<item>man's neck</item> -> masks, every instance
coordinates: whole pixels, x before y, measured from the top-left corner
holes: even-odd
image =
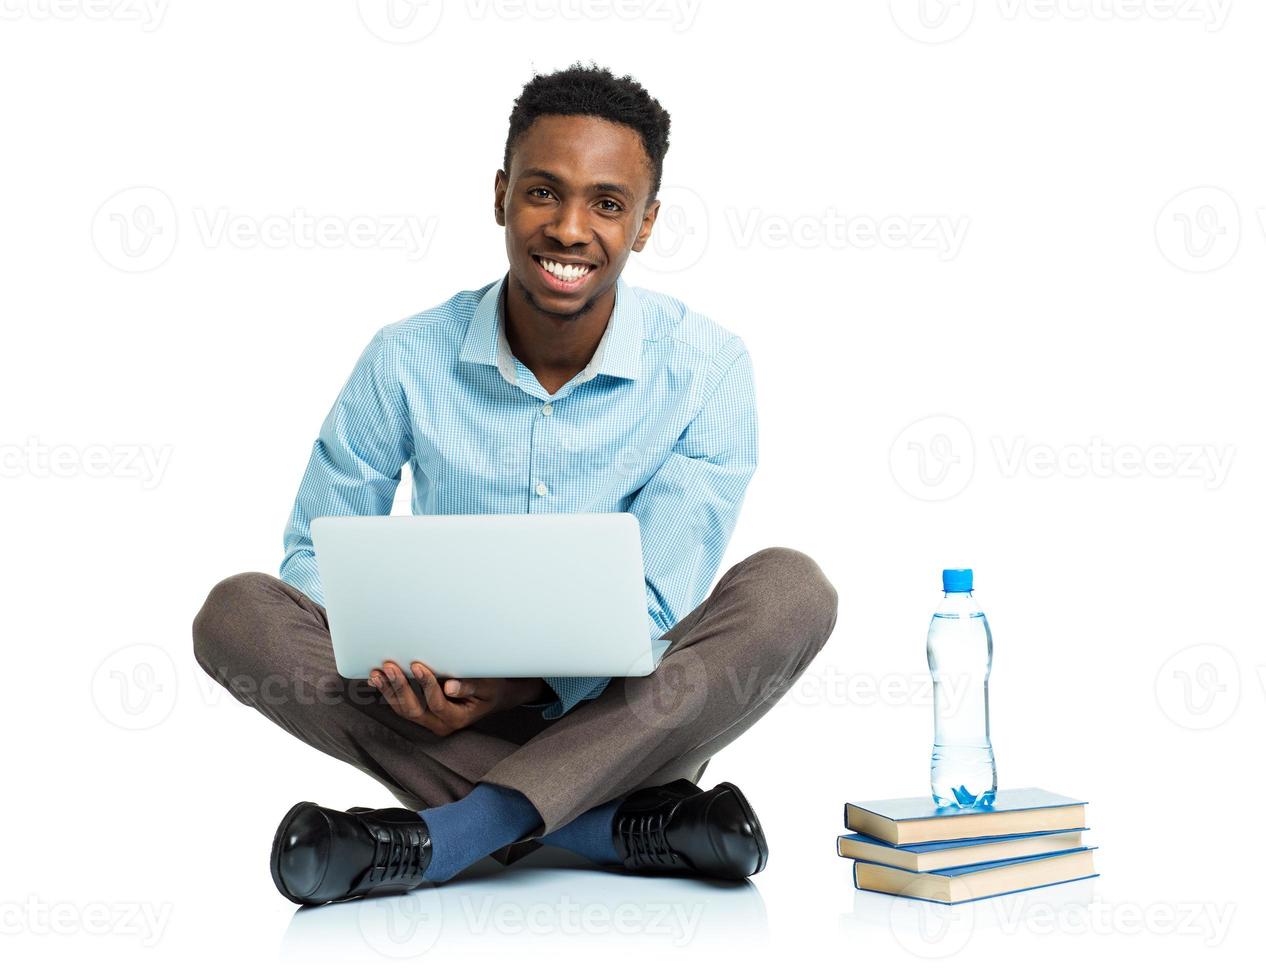
[[[506,287],[503,292],[506,338],[512,352],[536,377],[543,387],[552,395],[588,364],[596,352],[614,309],[616,289],[614,284],[605,292],[593,298],[574,314],[559,318],[540,309],[512,275],[508,274]]]

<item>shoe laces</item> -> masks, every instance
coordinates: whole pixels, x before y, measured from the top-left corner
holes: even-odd
[[[374,824],[372,830],[375,840],[375,852],[368,879],[372,883],[391,883],[420,879],[425,869],[426,847],[429,839],[421,824],[417,826],[389,824]]]
[[[619,830],[629,860],[636,866],[658,865],[672,867],[682,866],[682,861],[669,844],[666,834],[666,827],[671,808],[661,807],[649,812],[629,815],[622,818]]]

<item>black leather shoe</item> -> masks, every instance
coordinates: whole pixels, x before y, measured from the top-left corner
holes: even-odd
[[[743,793],[733,783],[723,782],[704,792],[685,778],[662,786],[633,791],[617,808],[613,822],[613,840],[622,864],[628,869],[740,880],[760,872],[767,863],[768,849],[761,826]]]
[[[366,895],[395,894],[421,886],[431,855],[431,838],[426,824],[415,811],[402,808],[372,809],[360,806],[343,811],[322,807],[308,801],[294,805],[282,820],[273,839],[270,864],[273,881],[283,896],[300,905],[317,905]]]

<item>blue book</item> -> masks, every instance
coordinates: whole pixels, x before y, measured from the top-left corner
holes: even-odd
[[[936,841],[965,840],[988,836],[1002,836],[1049,831],[1066,831],[1085,827],[1085,801],[1059,795],[1037,788],[998,790],[994,803],[988,806],[960,807],[938,807],[929,796],[845,804],[845,824],[848,829],[891,844],[904,845]]]
[[[1094,869],[1092,848],[1083,848],[1046,855],[983,863],[923,873],[910,872],[899,868],[859,861],[854,864],[854,883],[857,889],[952,905],[1098,876]]]
[[[913,872],[927,872],[973,864],[1048,854],[1077,849],[1083,846],[1082,832],[1088,828],[1081,827],[1066,831],[1042,831],[1031,833],[923,843],[899,846],[860,834],[841,835],[837,839],[837,853],[841,857],[901,868]]]

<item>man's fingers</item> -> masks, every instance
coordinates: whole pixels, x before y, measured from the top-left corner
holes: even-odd
[[[411,720],[419,720],[424,713],[422,706],[400,667],[392,661],[386,661],[381,672],[386,679],[381,689],[390,706],[399,714]]]
[[[478,696],[478,687],[476,683],[468,680],[450,679],[443,684],[443,693],[450,698],[465,698]]]
[[[382,694],[395,713],[438,735],[445,736],[465,726],[485,712],[477,705],[448,701],[436,676],[423,664],[416,662],[411,663],[411,671],[422,690],[421,700],[403,669],[395,661],[385,661],[381,668],[371,671],[370,681]]]
[[[413,674],[421,684],[426,704],[430,711],[447,721],[453,720],[451,716],[453,707],[442,690],[437,678],[425,665],[415,660],[412,665]]]
[[[396,662],[388,660],[378,669],[371,671],[370,679],[395,713],[439,735],[445,735],[462,728],[488,712],[492,706],[484,687],[492,682],[481,680],[450,679],[442,684],[431,669],[418,660],[410,663],[410,671],[421,689],[421,697],[410,682],[409,677]]]

